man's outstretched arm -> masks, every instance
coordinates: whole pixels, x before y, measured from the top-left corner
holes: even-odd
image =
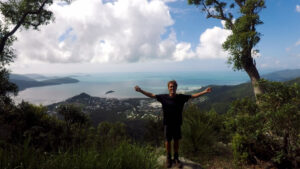
[[[142,90],[139,86],[135,86],[135,89],[136,91],[141,93],[148,97],[152,98],[156,98],[156,95],[146,91]]]
[[[210,93],[211,92],[211,88],[210,87],[206,88],[204,91],[197,93],[196,93],[192,95],[191,94],[191,98],[196,98],[207,93]]]

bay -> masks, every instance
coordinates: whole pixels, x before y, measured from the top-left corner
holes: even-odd
[[[145,90],[157,94],[168,93],[167,86],[167,82],[171,80],[176,80],[178,84],[178,92],[183,93],[194,90],[199,89],[204,86],[212,85],[236,85],[248,81],[248,76],[243,72],[131,72],[129,73],[123,72],[117,73],[108,73],[86,74],[81,74],[65,75],[79,80],[79,83],[57,85],[53,86],[48,86],[29,88],[22,91],[13,99],[18,103],[23,100],[35,104],[39,104],[46,105],[62,101],[84,92],[92,96],[100,97],[125,99],[126,98],[143,98],[146,97],[134,90],[134,86],[138,85]],[[111,93],[106,94],[107,91],[115,91]]]

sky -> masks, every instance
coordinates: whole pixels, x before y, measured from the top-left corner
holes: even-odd
[[[50,74],[92,73],[111,72],[157,72],[180,71],[232,71],[232,66],[227,63],[228,53],[222,49],[222,44],[232,32],[223,28],[223,24],[220,20],[209,18],[196,6],[187,4],[187,0],[75,0],[69,5],[56,0],[49,8],[54,14],[55,20],[49,24],[41,27],[39,31],[21,29],[15,34],[17,38],[13,45],[16,51],[17,57],[14,62],[10,64],[9,69],[14,73],[25,74],[29,73]],[[261,11],[260,16],[264,24],[258,26],[257,30],[262,34],[261,41],[254,47],[260,51],[255,57],[257,67],[260,72],[272,71],[286,69],[300,69],[300,0],[266,0],[266,8]]]

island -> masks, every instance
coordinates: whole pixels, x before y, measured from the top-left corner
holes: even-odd
[[[39,81],[25,75],[13,74],[10,77],[10,81],[18,86],[19,91],[26,90],[24,89],[35,87],[39,87],[53,85],[67,84],[72,83],[77,83],[80,81],[78,80],[70,77],[66,77],[48,78],[49,79]]]

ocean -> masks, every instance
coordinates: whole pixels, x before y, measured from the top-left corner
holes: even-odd
[[[79,83],[66,84],[40,87],[28,88],[20,92],[14,99],[17,104],[23,100],[36,104],[47,105],[65,100],[69,98],[84,92],[92,96],[100,97],[124,99],[125,98],[142,98],[146,97],[134,90],[134,86],[138,85],[144,90],[151,92],[155,94],[168,93],[167,86],[167,82],[171,80],[176,80],[178,84],[178,93],[183,93],[201,88],[208,85],[235,85],[249,81],[249,78],[245,72],[222,72],[149,72],[123,73],[125,72],[117,73],[108,73],[86,74],[65,75],[79,80]],[[106,94],[107,91],[114,91],[113,93]]]

